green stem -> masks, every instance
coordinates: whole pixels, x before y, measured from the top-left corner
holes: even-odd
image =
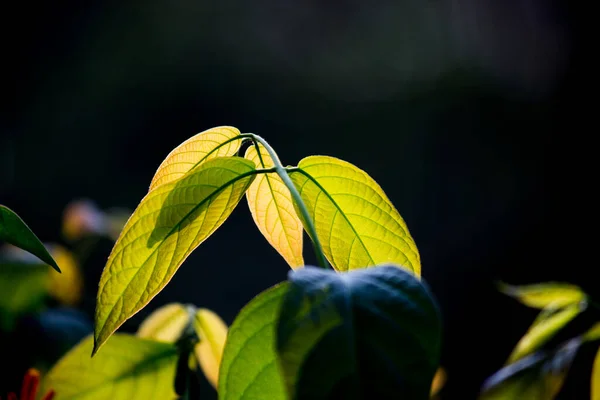
[[[314,250],[319,264],[322,268],[327,268],[329,265],[326,259],[313,222],[310,216],[307,208],[294,184],[289,176],[288,172],[279,159],[272,147],[260,136],[253,134],[247,134],[251,136],[259,156],[262,159],[258,142],[266,149],[273,161],[275,171],[280,177],[288,189],[302,216],[305,222],[307,231],[312,240]]]

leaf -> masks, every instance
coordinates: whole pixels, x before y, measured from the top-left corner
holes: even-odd
[[[303,228],[302,223],[296,213],[290,192],[279,176],[275,173],[259,175],[252,184],[246,194],[250,210],[254,221],[260,231],[267,240],[280,254],[293,269],[305,265],[302,254],[303,244]],[[255,146],[248,147],[245,157],[261,168],[270,168],[274,167],[273,161],[264,147],[259,145],[261,151],[259,156]]]
[[[430,392],[430,398],[433,398],[437,396],[445,384],[447,379],[447,375],[444,368],[440,367],[439,367],[434,376],[431,387]]]
[[[54,400],[121,400],[140,399],[153,400],[176,399],[173,387],[177,357],[177,351],[175,345],[147,340],[124,334],[115,334],[106,344],[103,352],[90,359],[93,342],[90,335],[59,360],[43,379],[41,394],[52,388],[56,393]]]
[[[600,400],[600,347],[594,361],[591,380],[591,400]]]
[[[557,310],[543,310],[524,336],[520,340],[508,359],[508,363],[512,363],[537,350],[551,339],[562,328],[584,310],[583,306],[579,304],[573,304],[563,309]]]
[[[484,382],[479,400],[553,400],[559,393],[575,356],[581,344],[580,338],[575,338],[560,347],[557,351],[550,353],[538,352],[525,357],[516,362],[505,367],[493,375]]]
[[[216,388],[218,383],[219,371],[228,330],[227,326],[219,316],[210,310],[201,308],[197,311],[194,322],[194,327],[200,341],[195,348],[195,353],[199,363],[208,381]]]
[[[222,126],[209,129],[198,134],[188,139],[175,148],[160,165],[152,180],[149,191],[150,191],[163,184],[175,181],[185,175],[188,171],[206,161],[212,159],[219,157],[232,156],[237,153],[242,142],[238,140],[229,141],[233,138],[241,134],[237,128],[228,126]]]
[[[499,283],[499,290],[505,294],[517,299],[522,303],[530,307],[537,308],[545,308],[549,306],[556,308],[564,307],[575,303],[579,303],[586,298],[585,293],[577,286],[571,284],[554,282],[536,284],[521,286],[514,286],[503,283]]]
[[[289,174],[307,207],[328,260],[337,270],[344,271],[387,263],[399,264],[420,276],[420,257],[416,246],[403,219],[377,183],[368,174],[349,163],[332,157],[322,156],[313,156],[302,159],[298,165],[299,169]]]
[[[253,162],[237,157],[223,157],[207,161],[178,181],[164,184],[148,193],[134,212],[124,228],[111,253],[100,280],[95,317],[95,342],[94,353],[122,323],[144,307],[166,285],[189,254],[207,238],[226,220],[242,197],[254,178],[255,168]]]
[[[20,248],[34,255],[47,264],[53,267],[56,271],[60,272],[60,268],[41,242],[37,237],[16,213],[4,205],[0,205],[0,241],[4,241]]]
[[[230,328],[224,351],[220,370],[218,390],[220,400],[286,400],[285,389],[277,362],[275,348],[275,325],[277,320],[282,299],[288,287],[287,283],[283,283],[263,291],[245,306],[237,316]]]
[[[440,314],[428,289],[411,273],[394,265],[385,265],[340,274],[319,268],[307,267],[288,273],[290,286],[282,304],[277,331],[277,350],[289,396],[293,399],[328,399],[333,398],[356,399],[404,398],[409,399],[429,399],[433,379],[439,365],[441,333]]]
[[[189,320],[189,314],[185,306],[179,303],[169,303],[157,309],[153,312],[141,323],[137,333],[138,337],[169,343],[173,343],[180,338]]]
[[[600,322],[598,322],[592,326],[584,335],[584,341],[588,342],[590,341],[599,340],[600,338]]]

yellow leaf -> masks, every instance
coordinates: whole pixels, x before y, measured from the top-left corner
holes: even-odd
[[[436,373],[432,382],[430,394],[430,397],[435,397],[441,390],[445,384],[447,379],[447,375],[444,369],[445,368],[439,367]]]
[[[380,187],[368,174],[349,163],[332,157],[322,156],[311,156],[300,161],[298,170],[291,173],[291,178],[307,207],[328,260],[337,270],[344,271],[387,263],[398,264],[412,271],[415,275],[420,276],[420,257],[416,246],[403,219]]]
[[[160,165],[152,180],[149,191],[163,184],[179,179],[186,173],[193,168],[206,161],[217,157],[232,156],[236,154],[242,142],[238,140],[228,141],[241,133],[237,128],[228,126],[221,126],[204,131],[188,139],[174,149]]]
[[[593,366],[592,376],[591,381],[591,400],[600,400],[600,347],[597,353]]]
[[[522,303],[530,307],[537,308],[545,308],[551,305],[552,307],[557,308],[563,307],[571,304],[578,303],[586,298],[585,293],[577,286],[571,284],[554,282],[536,284],[521,286],[515,286],[499,283],[499,290],[504,293],[519,300]]]
[[[199,309],[196,314],[194,325],[195,329],[200,341],[195,348],[196,356],[203,371],[208,381],[216,388],[218,383],[219,369],[227,336],[228,330],[227,326],[217,314],[207,309]]]
[[[126,224],[110,255],[100,279],[95,317],[95,352],[122,323],[144,307],[168,283],[179,267],[192,251],[214,232],[229,216],[256,175],[254,163],[239,157],[223,157],[207,161],[178,181],[163,184],[147,194]]]
[[[159,308],[149,315],[142,323],[137,332],[138,337],[159,341],[172,343],[179,339],[184,330],[189,319],[189,315],[187,310],[182,304],[176,303],[171,303]]]
[[[68,250],[61,246],[52,246],[51,251],[53,257],[61,268],[62,274],[53,271],[50,275],[49,293],[61,303],[69,306],[73,306],[77,305],[81,298],[83,291],[83,277],[79,266],[74,257]]]
[[[276,173],[259,175],[250,187],[246,195],[253,219],[260,231],[267,240],[282,256],[291,267],[295,268],[304,265],[302,253],[303,243],[303,230],[302,223],[296,213],[290,192],[281,179]],[[264,147],[259,145],[261,151],[260,158],[254,145],[246,150],[245,158],[251,160],[260,168],[270,168],[274,167],[273,161]]]
[[[592,326],[584,335],[584,341],[592,341],[600,339],[600,322],[598,322]]]

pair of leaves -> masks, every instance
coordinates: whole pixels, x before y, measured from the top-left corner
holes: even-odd
[[[243,309],[232,325],[223,356],[219,386],[219,399],[224,400],[263,398],[275,399],[384,398],[404,397],[414,399],[429,399],[432,381],[438,365],[440,346],[440,320],[438,311],[427,288],[413,275],[396,266],[389,265],[339,274],[317,268],[307,267],[289,273],[289,282],[278,285],[260,294]]]
[[[223,223],[246,192],[252,215],[261,232],[294,269],[302,264],[302,232],[291,194],[278,175],[256,171],[257,164],[262,170],[276,164],[263,145],[248,149],[245,159],[233,156],[239,149],[239,130],[229,127],[219,127],[200,133],[176,148],[159,167],[149,191],[126,224],[110,255],[100,281],[95,320],[95,352],[122,323],[145,306],[168,283],[187,256]],[[291,178],[309,212],[309,216],[315,226],[326,256],[335,268],[342,271],[367,267],[386,262],[397,263],[420,275],[419,254],[403,220],[377,184],[363,171],[334,157],[306,157],[291,174]]]

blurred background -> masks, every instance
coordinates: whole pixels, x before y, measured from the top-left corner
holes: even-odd
[[[5,100],[0,110],[0,202],[14,209],[43,241],[67,247],[85,260],[82,297],[75,304],[83,317],[66,330],[79,338],[90,330],[98,279],[114,242],[104,236],[85,241],[70,239],[63,231],[63,213],[70,202],[84,198],[100,210],[116,210],[127,217],[145,194],[155,170],[170,150],[192,135],[217,125],[232,125],[267,138],[285,164],[294,164],[307,155],[322,154],[341,158],[361,167],[379,182],[406,221],[421,252],[424,280],[431,286],[444,315],[443,364],[449,377],[442,398],[475,398],[483,380],[499,368],[536,314],[496,291],[496,280],[519,284],[550,280],[570,281],[593,291],[583,269],[556,259],[558,231],[548,225],[550,191],[545,183],[552,160],[549,151],[565,94],[571,90],[574,57],[573,30],[569,10],[557,2],[537,0],[515,1],[436,0],[424,1],[230,1],[155,0],[142,2],[89,1],[85,2],[12,3],[4,12],[3,57],[2,86]],[[260,291],[286,278],[288,267],[257,230],[243,201],[225,224],[187,260],[166,289],[121,329],[134,332],[142,319],[160,305],[175,301],[211,308],[230,324],[241,307]],[[18,322],[4,336],[34,344],[0,347],[2,363],[11,364],[13,372],[3,376],[0,394],[15,387],[35,352],[46,351],[54,339],[39,339],[38,330],[60,336],[38,317]],[[570,375],[564,399],[585,398],[589,374]],[[206,383],[204,398],[216,398],[213,389]],[[307,246],[306,259],[314,264],[312,250]],[[53,321],[70,318],[62,315],[47,317]]]

